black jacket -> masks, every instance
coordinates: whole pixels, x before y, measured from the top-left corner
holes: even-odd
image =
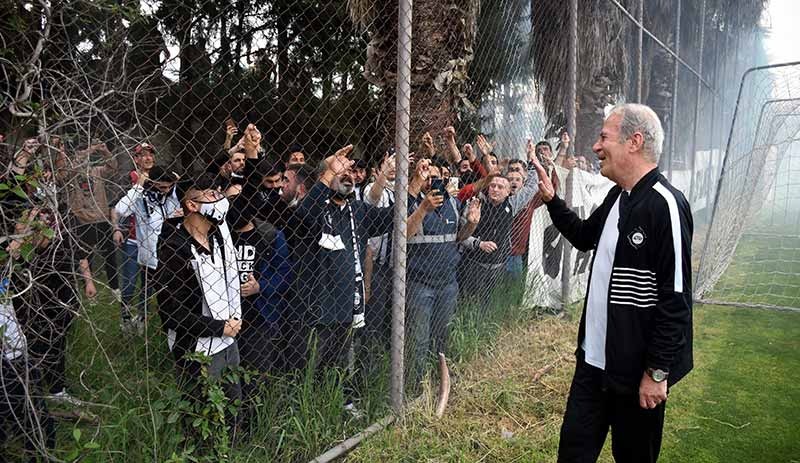
[[[480,241],[493,241],[497,246],[497,251],[490,253],[477,249],[471,249],[467,251],[466,258],[482,264],[493,265],[504,263],[511,254],[511,232],[515,215],[514,211],[507,198],[502,204],[495,205],[487,199],[483,197],[481,213],[481,219],[472,235]]]
[[[162,328],[166,335],[171,330],[175,332],[175,341],[171,349],[176,360],[182,359],[184,354],[195,352],[199,338],[223,336],[226,320],[219,320],[203,313],[203,289],[190,262],[194,259],[191,250],[193,239],[183,227],[176,227],[174,221],[165,222],[159,241],[158,251],[161,261],[154,275],[153,282],[158,304],[158,310],[162,323]],[[222,240],[222,236],[217,228],[213,228],[209,239]]]
[[[640,179],[632,191],[626,207],[620,206],[619,233],[609,285],[605,374],[611,387],[621,392],[636,392],[646,367],[669,371],[668,384],[675,384],[692,369],[692,330],[691,245],[693,226],[690,205],[682,193],[673,187],[656,168]],[[622,191],[618,185],[611,189],[600,207],[583,221],[557,196],[546,205],[555,226],[580,252],[596,249],[609,212]],[[586,304],[589,292],[588,288],[577,341],[580,347],[586,331]],[[655,290],[636,282],[655,280]],[[626,275],[643,275],[642,279],[626,279]]]

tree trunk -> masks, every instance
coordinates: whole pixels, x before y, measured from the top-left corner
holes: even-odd
[[[289,77],[289,33],[288,29],[291,18],[288,11],[288,6],[283,5],[278,13],[276,24],[277,32],[277,74],[279,91],[283,93],[287,90]]]
[[[582,155],[594,162],[594,156],[592,152],[592,147],[602,128],[604,117],[604,111],[606,106],[613,103],[614,99],[610,91],[610,79],[602,74],[594,77],[592,84],[579,89],[578,98],[578,111],[576,117],[577,136],[575,138],[575,156]]]
[[[650,69],[650,76],[647,103],[656,113],[659,117],[666,134],[668,135],[672,129],[672,120],[671,107],[673,91],[673,70],[674,66],[672,56],[664,50],[659,48],[655,51]],[[672,147],[668,146],[668,136],[665,140],[663,152],[666,153]],[[660,167],[666,160],[667,156],[661,156]]]
[[[477,4],[476,0],[458,0],[445,3],[431,0],[418,0],[413,5],[413,25],[410,135],[411,151],[417,149],[416,145],[423,133],[430,131],[434,136],[448,125],[456,124],[459,118],[460,98],[467,76],[474,39],[474,26]],[[385,146],[394,146],[395,128],[396,48],[396,21],[394,21],[393,33],[379,36],[383,40],[373,40],[372,47],[380,48],[373,52],[381,57],[380,62],[383,93],[383,106],[382,119],[384,130]],[[384,24],[393,24],[385,20]]]

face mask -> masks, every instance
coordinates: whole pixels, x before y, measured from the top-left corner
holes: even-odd
[[[246,183],[246,179],[240,174],[233,172],[235,173],[231,173],[230,180],[230,184],[235,185],[243,185]]]
[[[217,201],[206,203],[200,203],[199,213],[215,224],[219,225],[223,223],[227,214],[229,207],[229,202],[227,198],[223,198]]]
[[[263,201],[268,203],[272,203],[280,199],[280,188],[269,188],[261,187],[260,191],[260,195]]]

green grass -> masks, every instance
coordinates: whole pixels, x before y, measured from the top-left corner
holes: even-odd
[[[800,442],[795,435],[800,423],[800,355],[800,314],[714,306],[697,306],[695,310],[695,369],[672,390],[668,403],[661,462],[800,462]],[[403,423],[368,441],[347,459],[353,462],[462,462],[475,461],[498,462],[528,462],[555,461],[561,418],[574,365],[571,356],[577,323],[544,318],[528,326],[509,330],[489,349],[457,370],[460,379],[454,386],[447,416],[439,421],[432,415],[429,404],[413,409]],[[553,364],[557,365],[535,383],[531,380],[536,371]],[[609,440],[599,461],[611,462]]]
[[[172,358],[156,317],[150,320],[147,337],[123,336],[118,327],[118,305],[111,302],[109,293],[102,291],[98,305],[82,307],[83,312],[71,327],[68,347],[67,384],[71,394],[93,405],[79,407],[90,420],[57,420],[57,456],[65,460],[78,448],[91,444],[80,452],[82,462],[121,462],[166,461],[173,456],[199,456],[210,453],[197,450],[196,441],[173,412],[181,399],[175,384]],[[353,381],[366,416],[357,420],[344,413],[341,407],[343,400],[340,376],[331,371],[321,378],[310,369],[298,375],[271,377],[259,381],[261,404],[256,407],[251,435],[240,437],[231,454],[230,461],[307,461],[386,414],[388,409],[388,359],[384,355],[364,352],[364,356],[372,359]],[[73,406],[51,405],[52,410],[71,411]],[[76,442],[75,429],[80,430],[80,439]],[[196,461],[187,458],[175,461]]]
[[[714,306],[700,306],[695,311],[695,370],[674,388],[668,401],[663,461],[710,462],[781,462],[800,461],[800,443],[796,435],[800,423],[800,314]]]

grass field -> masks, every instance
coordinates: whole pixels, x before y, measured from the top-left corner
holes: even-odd
[[[800,441],[795,437],[800,424],[800,336],[800,314],[713,306],[695,307],[695,370],[672,390],[669,400],[661,462],[800,462]],[[368,441],[347,459],[352,462],[528,462],[555,461],[559,429],[574,364],[575,323],[549,318],[506,332],[491,348],[456,370],[456,378],[447,415],[440,421],[433,417],[430,401],[412,411],[403,423]],[[606,447],[600,461],[613,461]]]

